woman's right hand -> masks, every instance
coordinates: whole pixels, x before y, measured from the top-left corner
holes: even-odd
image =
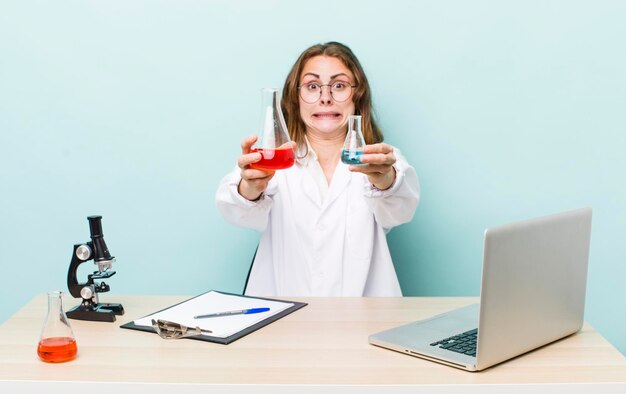
[[[247,137],[241,142],[242,154],[238,160],[238,165],[241,169],[241,180],[238,187],[239,194],[248,200],[253,201],[258,199],[267,187],[269,182],[275,174],[275,171],[253,169],[248,166],[251,164],[260,161],[262,157],[261,153],[255,152],[250,152],[252,147],[258,138],[255,134]]]

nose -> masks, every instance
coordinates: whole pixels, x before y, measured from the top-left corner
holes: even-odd
[[[326,85],[321,87],[321,95],[320,100],[321,104],[331,104],[332,100],[332,96],[330,86]],[[328,88],[326,89],[323,88]]]

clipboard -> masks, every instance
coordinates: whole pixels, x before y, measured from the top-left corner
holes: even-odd
[[[224,295],[250,299],[272,301],[294,304],[275,314],[257,322],[249,326],[226,337],[218,337],[205,334],[183,338],[212,342],[227,345],[279,319],[309,304],[306,303],[266,298],[241,295],[213,290],[208,291],[176,304],[170,306],[161,310],[154,312],[146,316],[165,311],[169,309],[185,303],[202,296],[212,291]],[[154,329],[150,326],[140,325],[135,324],[135,321],[131,321],[120,326],[120,328],[137,330],[147,332],[156,333]]]

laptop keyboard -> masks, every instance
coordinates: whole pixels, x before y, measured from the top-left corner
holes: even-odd
[[[475,357],[476,353],[476,348],[478,329],[474,329],[460,334],[449,337],[430,344],[430,346],[438,346],[441,348]]]

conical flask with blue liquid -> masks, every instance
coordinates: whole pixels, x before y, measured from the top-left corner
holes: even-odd
[[[341,158],[342,162],[349,165],[358,165],[363,166],[368,164],[366,163],[362,163],[360,159],[363,153],[363,147],[366,145],[364,139],[361,129],[361,125],[362,117],[359,115],[350,115],[348,118],[348,128],[342,151]]]

